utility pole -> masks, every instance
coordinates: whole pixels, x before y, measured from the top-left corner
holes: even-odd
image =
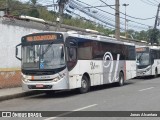
[[[59,11],[59,18],[58,16],[56,22],[57,20],[57,26],[56,31],[60,31],[60,29],[62,22],[62,17],[64,9],[64,7],[67,1],[68,3],[68,0],[67,0],[58,0],[57,3],[58,1]]]
[[[158,19],[160,8],[160,3],[158,6],[157,13],[155,21],[154,29],[156,29],[157,25]]]
[[[158,40],[157,35],[158,37],[157,25],[159,17],[160,5],[159,3],[158,7],[156,17],[154,26],[150,40],[151,40],[150,43],[151,41],[151,45],[153,45],[153,43],[157,42],[158,44],[158,42],[157,38]]]
[[[116,5],[115,3],[116,7],[115,14],[115,23],[116,21],[115,25],[116,29],[115,27],[115,38],[118,40],[120,40],[120,16],[119,12],[120,14],[119,9],[119,0],[115,0]]]
[[[10,7],[10,1],[8,0],[6,0],[6,15],[9,15],[10,9],[9,11]]]
[[[130,4],[123,4],[124,7],[125,5],[125,38],[127,38],[127,25],[126,12],[126,7]]]
[[[54,0],[53,1],[54,9],[54,13],[55,11],[55,4]]]

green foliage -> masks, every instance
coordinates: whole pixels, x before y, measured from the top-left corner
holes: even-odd
[[[34,9],[32,9],[28,11],[28,15],[34,17],[39,18],[40,15],[38,10],[33,8]]]
[[[160,35],[160,31],[157,29],[150,29],[148,32],[149,36],[149,40],[151,44],[156,43],[158,44],[159,42]]]
[[[37,7],[36,6],[37,0],[31,0],[31,4],[32,8],[28,10],[28,15],[34,17],[39,18],[40,14]]]
[[[49,12],[45,9],[47,8],[41,7],[39,8],[38,9],[39,13],[39,17],[45,20],[50,21],[56,21],[56,15],[51,12]]]
[[[36,5],[37,1],[38,0],[31,0],[31,1],[34,7]]]

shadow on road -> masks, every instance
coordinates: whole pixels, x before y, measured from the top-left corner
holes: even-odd
[[[73,96],[71,97],[79,95],[83,95],[84,94],[80,94],[76,88],[75,90],[65,91],[57,91],[53,94],[47,95],[49,94],[44,93],[44,92],[43,90],[41,94],[40,94],[27,97],[27,99],[31,99],[30,98],[34,99],[38,99],[38,98],[42,99],[45,98],[43,99],[50,98],[54,98],[54,99],[58,98],[56,99],[61,98],[69,97]],[[111,84],[101,85],[91,87],[89,92],[85,94],[88,94],[92,92],[104,90],[109,89],[114,89],[116,87],[120,87],[116,85],[118,84],[113,83],[115,84]],[[125,82],[124,86],[131,85],[129,84],[134,84],[134,82],[130,81],[130,82],[128,81],[126,82]]]
[[[57,91],[53,94],[49,94],[49,95],[44,93],[44,91],[41,92],[43,93],[31,96],[28,97],[28,99],[33,98],[31,99],[35,99],[42,98],[40,99],[53,98],[55,99],[62,98],[70,97],[73,96],[71,97],[76,96],[82,95],[84,94],[79,94],[78,90],[76,88],[75,90],[65,91]],[[98,91],[109,89],[114,89],[120,87],[116,85],[118,84],[112,83],[114,84],[108,84],[95,86],[91,87],[90,91],[87,93],[85,94],[89,94],[93,92]],[[129,85],[139,84],[137,83],[140,82],[148,80],[148,81],[151,80],[156,79],[152,76],[148,76],[146,77],[140,77],[129,80],[126,80],[123,87],[122,88],[126,86],[127,87]]]
[[[160,77],[160,76],[156,77],[156,78],[153,76],[144,76],[142,77],[138,77],[134,79],[143,80],[152,80]]]

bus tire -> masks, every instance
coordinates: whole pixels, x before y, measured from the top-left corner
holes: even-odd
[[[158,71],[156,67],[155,72],[155,73],[154,77],[157,78],[158,76]]]
[[[79,88],[79,92],[82,94],[88,92],[90,88],[90,84],[88,78],[85,76],[83,76],[81,82],[81,88]]]
[[[124,84],[124,75],[122,71],[121,73],[120,71],[119,76],[118,86],[123,86]]]

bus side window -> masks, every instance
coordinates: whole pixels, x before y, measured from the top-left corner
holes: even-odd
[[[67,67],[69,71],[73,69],[75,66],[77,62],[77,42],[75,38],[69,37],[66,39],[66,44],[65,42],[66,46],[66,52],[67,56],[66,54],[67,60]]]
[[[72,47],[68,47],[68,58],[69,56],[68,60],[71,61],[75,61],[77,59],[76,56],[76,48]]]
[[[151,55],[151,64],[155,63],[154,62],[154,58],[152,54]]]
[[[151,50],[151,55],[150,53],[151,57],[151,64],[153,64],[154,63],[154,59],[156,59],[155,51],[153,50]]]

